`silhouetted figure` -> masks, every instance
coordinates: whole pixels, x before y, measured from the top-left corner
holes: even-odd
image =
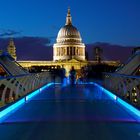
[[[64,84],[64,79],[66,78],[65,74],[66,76],[66,71],[63,65],[62,64],[62,68],[60,70],[61,83]]]
[[[87,76],[88,74],[87,67],[82,67],[81,70],[81,75],[79,80],[81,81],[79,82],[83,82],[82,83],[87,81]]]
[[[75,84],[76,74],[76,69],[75,71],[74,66],[72,66],[72,67],[69,73],[70,73],[70,81],[71,85],[74,85]]]

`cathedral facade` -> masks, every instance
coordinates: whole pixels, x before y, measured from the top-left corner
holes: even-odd
[[[66,18],[66,22],[64,26],[59,30],[56,40],[56,42],[53,46],[53,60],[51,61],[17,61],[19,64],[25,68],[30,68],[33,66],[48,66],[54,68],[60,67],[63,66],[66,70],[66,76],[70,75],[69,74],[69,72],[72,66],[78,71],[82,68],[81,67],[88,65],[94,65],[98,63],[97,61],[87,61],[85,55],[85,45],[82,41],[82,39],[80,33],[76,27],[72,24],[72,19],[70,11],[70,9],[68,9],[68,12]],[[10,41],[10,43],[8,47],[8,51],[10,55],[16,59],[16,49],[14,44],[13,41]],[[106,64],[116,66],[121,63],[118,61],[101,61]]]
[[[62,27],[58,33],[58,35],[56,41],[56,42],[53,47],[53,59],[54,61],[58,61],[60,60],[62,61],[74,59],[82,61],[85,61],[85,46],[82,42],[82,39],[80,33],[77,29],[77,28],[72,25],[72,18],[70,13],[70,9],[68,9],[68,11],[66,19],[66,23],[64,27]]]
[[[60,68],[63,64],[63,66],[66,70],[66,75],[68,76],[70,70],[73,65],[76,70],[80,70],[81,68],[82,67],[88,64],[88,63],[85,57],[85,45],[86,44],[82,43],[82,39],[80,33],[76,27],[72,25],[72,19],[70,11],[69,7],[67,13],[65,26],[62,27],[59,31],[56,39],[56,43],[53,46],[53,61],[18,61],[23,67],[40,66],[53,66],[55,67],[60,66]]]

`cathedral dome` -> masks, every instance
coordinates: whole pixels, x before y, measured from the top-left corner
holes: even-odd
[[[72,25],[65,25],[65,26],[61,28],[58,34],[57,39],[66,38],[80,38],[81,39],[80,33],[79,32],[76,27],[75,27]]]
[[[76,43],[81,43],[82,41],[80,33],[77,28],[72,25],[72,21],[70,13],[70,9],[68,9],[68,13],[67,15],[66,22],[65,26],[60,29],[58,33],[57,39],[57,43],[63,43],[63,44],[71,42]]]
[[[56,61],[61,60],[59,61],[65,60],[69,60],[73,59],[80,60],[85,60],[85,46],[83,42],[82,44],[82,39],[80,33],[76,27],[72,25],[72,18],[70,13],[70,9],[68,9],[67,17],[66,18],[66,22],[65,26],[62,27],[59,31],[57,37],[56,42],[53,46],[53,60]]]

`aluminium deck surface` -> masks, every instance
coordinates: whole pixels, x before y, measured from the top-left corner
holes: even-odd
[[[8,117],[0,126],[0,139],[3,140],[56,140],[92,140],[96,139],[101,140],[125,140],[123,139],[131,140],[135,140],[140,139],[140,125],[132,114],[131,114],[121,106],[109,97],[102,91],[93,85],[80,85],[61,87],[61,85],[53,85],[45,90],[25,104],[15,112]]]

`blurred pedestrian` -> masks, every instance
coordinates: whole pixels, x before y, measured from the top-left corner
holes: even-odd
[[[73,65],[69,73],[70,75],[69,74],[70,80],[71,85],[74,85],[75,84],[76,74],[76,69],[75,71],[74,67]]]
[[[64,83],[66,76],[66,71],[64,67],[64,66],[63,64],[60,70],[61,83],[64,84]]]

